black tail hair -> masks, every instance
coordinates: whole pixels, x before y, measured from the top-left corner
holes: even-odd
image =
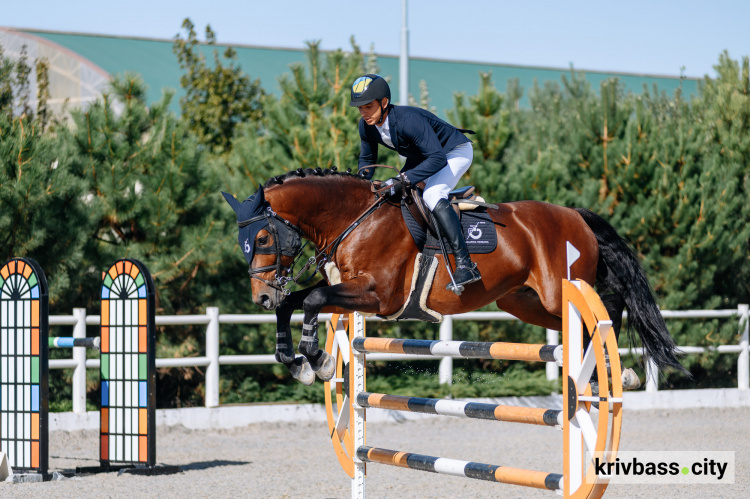
[[[636,255],[629,245],[605,219],[590,210],[583,208],[575,208],[593,232],[597,240],[599,248],[599,259],[597,269],[597,281],[605,285],[608,290],[619,295],[624,299],[628,312],[628,323],[635,329],[648,356],[661,370],[667,367],[673,367],[690,376],[689,372],[681,365],[675,356],[675,343],[668,330],[654,297],[652,289]],[[632,345],[633,337],[629,326],[629,337]]]

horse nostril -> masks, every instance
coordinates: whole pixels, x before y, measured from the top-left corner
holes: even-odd
[[[261,294],[259,297],[259,301],[262,306],[267,307],[270,305],[270,296],[267,294]]]

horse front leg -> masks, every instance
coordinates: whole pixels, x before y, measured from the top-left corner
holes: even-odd
[[[374,283],[371,277],[360,277],[337,285],[312,290],[303,303],[304,316],[302,337],[298,347],[300,353],[307,358],[314,372],[324,381],[329,381],[335,373],[335,361],[331,355],[319,348],[318,331],[318,315],[323,307],[334,307],[352,311],[359,310],[371,310],[377,307],[378,299],[374,291]]]
[[[294,292],[287,296],[276,309],[277,322],[275,356],[277,361],[284,364],[289,370],[293,378],[308,386],[313,385],[315,378],[315,374],[305,356],[295,357],[290,323],[291,317],[295,310],[301,309],[303,301],[315,288],[327,286],[326,282],[323,281],[309,288]]]

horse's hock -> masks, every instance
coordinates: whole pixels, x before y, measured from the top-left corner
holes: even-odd
[[[352,497],[364,497],[366,462],[379,463],[419,470],[556,491],[570,498],[594,498],[603,496],[609,480],[596,474],[594,462],[614,462],[619,445],[622,416],[621,370],[616,338],[606,310],[596,292],[585,282],[564,280],[563,285],[563,345],[542,345],[366,338],[364,318],[360,314],[334,315],[328,325],[326,349],[336,360],[336,376],[324,386],[329,431],[336,455],[343,469],[352,479]],[[365,371],[366,353],[384,353],[532,361],[561,363],[563,367],[563,409],[559,410],[368,393],[365,388]],[[436,457],[365,445],[365,413],[367,409],[384,409],[547,426],[563,430],[563,473],[552,473]],[[584,335],[589,335],[591,340],[584,353]],[[591,382],[598,383],[598,391],[592,392]]]

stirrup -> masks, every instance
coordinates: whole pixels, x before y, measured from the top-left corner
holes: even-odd
[[[466,285],[473,283],[477,281],[481,280],[481,275],[477,269],[477,265],[473,262],[471,267],[465,266],[459,266],[453,274],[453,279],[446,285],[446,289],[460,296],[464,290]],[[456,279],[456,276],[461,269],[469,272],[469,277],[462,280]],[[453,282],[457,285],[454,288]]]

